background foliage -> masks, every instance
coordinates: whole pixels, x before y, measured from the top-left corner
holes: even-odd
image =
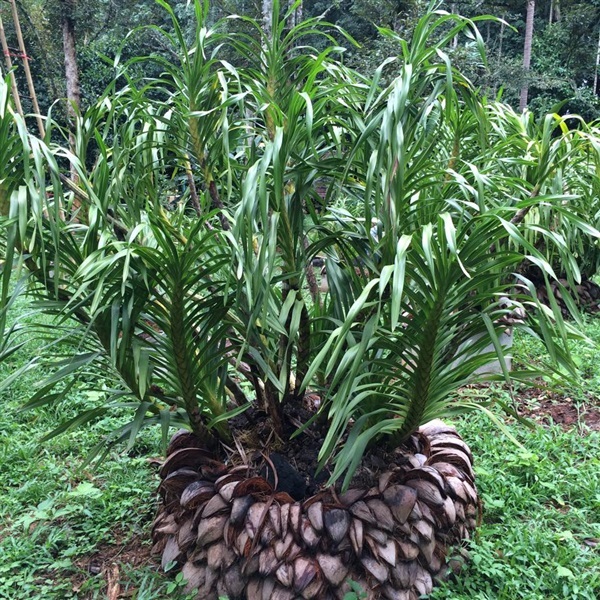
[[[89,106],[103,91],[115,72],[101,57],[114,57],[130,29],[144,25],[168,26],[168,20],[153,0],[93,0],[89,2],[66,0],[18,0],[28,50],[33,60],[33,68],[43,112],[58,98],[64,96],[64,77],[61,16],[67,10],[75,21],[78,57],[80,65],[84,105]],[[600,18],[600,2],[596,0],[537,0],[536,5],[532,62],[530,75],[530,108],[540,115],[566,100],[560,111],[580,114],[589,120],[600,117],[599,89],[594,90]],[[492,98],[502,91],[504,100],[516,106],[523,81],[522,60],[526,3],[518,0],[462,0],[436,2],[441,8],[471,17],[490,15],[504,19],[507,23],[491,22],[483,26],[484,39],[488,50],[489,65],[482,65],[471,42],[458,37],[452,56]],[[328,20],[346,29],[362,45],[359,51],[348,45],[346,61],[366,73],[370,72],[386,57],[396,52],[393,41],[378,36],[376,26],[384,26],[404,37],[410,34],[417,20],[431,3],[426,0],[394,0],[387,2],[368,0],[339,0],[333,3],[316,0],[304,0],[303,17],[325,14]],[[123,52],[124,58],[154,52],[168,55],[169,51],[163,40],[150,29],[131,37]],[[210,22],[228,14],[238,14],[259,18],[261,5],[243,0],[220,0],[211,4]],[[170,4],[192,33],[191,10],[186,0],[172,0]],[[0,8],[8,35],[15,45],[8,5],[4,3]],[[21,78],[21,87],[25,90],[25,82]]]

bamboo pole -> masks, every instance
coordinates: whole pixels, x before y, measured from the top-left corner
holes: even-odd
[[[2,19],[0,14],[0,41],[5,59],[5,61],[11,82],[11,91],[13,96],[15,107],[18,113],[23,117],[23,111],[18,91],[17,84],[14,72],[9,48],[7,42],[3,25]]]
[[[16,0],[10,0],[14,24],[24,69],[28,86],[39,131],[42,138],[45,137],[45,130],[38,103],[34,85],[29,65],[29,58],[26,52],[25,46],[20,25],[17,7]]]

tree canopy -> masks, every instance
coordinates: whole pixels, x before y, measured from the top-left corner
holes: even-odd
[[[497,17],[480,25],[487,52],[487,65],[481,61],[474,41],[465,36],[457,37],[451,47],[452,59],[489,98],[501,95],[502,100],[518,108],[520,92],[527,82],[529,91],[527,107],[539,115],[557,108],[559,114],[576,113],[591,121],[600,117],[597,69],[600,26],[600,0],[538,0],[535,4],[531,65],[527,74],[523,68],[523,57],[527,2],[512,0],[463,0],[457,1],[391,0],[384,2],[369,0],[341,0],[331,3],[320,0],[304,0],[300,12],[302,19],[325,14],[328,21],[347,30],[361,46],[356,48],[340,35],[338,42],[345,47],[344,62],[364,73],[371,73],[387,55],[398,54],[391,37],[381,37],[377,27],[383,27],[405,38],[409,36],[419,17],[433,6],[471,18],[487,15]],[[155,53],[168,55],[170,51],[154,26],[169,27],[164,12],[155,0],[92,0],[85,2],[74,0],[16,0],[42,112],[46,112],[54,102],[67,96],[64,61],[64,22],[67,18],[73,23],[83,105],[89,106],[99,97],[114,75],[114,58],[119,55],[122,62],[129,57]],[[261,11],[268,10],[268,4],[238,0],[220,0],[211,4],[209,20],[213,22],[224,16],[237,14],[261,19]],[[190,35],[192,31],[192,8],[187,0],[169,0],[169,4]],[[0,10],[9,44],[16,48],[16,44],[9,3],[1,3]],[[16,50],[14,62],[21,89],[26,90],[20,59]],[[32,110],[28,98],[24,98],[25,110]],[[231,21],[231,28],[240,27],[235,21]]]

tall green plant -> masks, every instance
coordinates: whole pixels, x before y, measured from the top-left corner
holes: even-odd
[[[314,418],[329,425],[320,455],[321,466],[333,463],[332,481],[344,476],[347,485],[366,447],[380,440],[398,445],[424,421],[473,408],[454,394],[460,386],[487,378],[475,371],[503,350],[498,339],[508,312],[503,298],[527,307],[525,329],[548,346],[556,368],[570,368],[566,341],[571,332],[558,310],[542,306],[519,268],[525,261],[535,262],[551,280],[555,275],[544,250],[556,246],[564,268],[577,277],[571,250],[548,223],[526,224],[514,216],[534,204],[556,207],[565,221],[580,226],[580,218],[568,208],[565,190],[542,194],[527,168],[517,169],[521,138],[511,133],[498,144],[498,105],[488,106],[444,54],[444,45],[461,33],[481,40],[472,20],[431,11],[416,26],[412,41],[399,40],[403,56],[389,59],[369,78],[341,65],[337,45],[320,52],[305,43],[316,35],[332,41],[327,24],[313,19],[288,30],[276,4],[271,38],[249,19],[257,37],[225,35],[223,22],[208,30],[202,21],[208,7],[196,2],[198,29],[189,47],[171,10],[161,2],[173,19],[174,35],[166,34],[180,60],[163,64],[166,74],[155,82],[129,82],[118,91],[116,85],[78,121],[76,153],[27,137],[35,158],[32,168],[18,171],[26,194],[22,202],[13,194],[11,207],[19,224],[18,241],[34,277],[42,308],[57,315],[63,352],[67,341],[72,348],[31,401],[30,407],[54,401],[57,383],[100,364],[117,382],[106,401],[60,429],[93,419],[113,405],[130,405],[134,419],[111,437],[132,443],[141,427],[160,422],[166,442],[170,425],[187,424],[210,446],[230,439],[229,419],[253,405],[265,411],[274,433],[285,440],[292,433],[285,406],[299,404],[307,391],[320,393],[321,405]],[[325,255],[330,292],[322,298],[309,298],[306,273],[315,254]],[[580,146],[572,148],[565,132],[546,157],[548,171],[567,168]],[[75,185],[60,175],[64,157],[78,168],[79,182]],[[398,75],[388,87],[381,84],[384,69],[397,69]],[[542,251],[527,236],[535,229],[547,242]],[[355,215],[335,208],[338,199],[356,207]]]
[[[8,320],[9,311],[24,290],[26,279],[21,270],[23,255],[18,233],[26,229],[26,221],[23,214],[20,219],[18,207],[26,201],[27,190],[22,177],[31,173],[30,152],[25,122],[21,117],[12,110],[10,99],[10,77],[0,80],[0,240],[0,361],[6,360],[24,344],[15,340],[19,327],[17,323],[10,324]],[[7,382],[3,382],[3,386],[16,378],[23,369],[19,369]]]

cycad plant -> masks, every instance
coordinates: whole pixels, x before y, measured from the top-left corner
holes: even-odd
[[[4,290],[8,290],[8,265],[23,259],[38,308],[55,316],[55,326],[46,334],[58,363],[28,404],[31,408],[55,401],[68,389],[67,381],[101,369],[112,378],[102,391],[104,401],[61,427],[59,432],[97,418],[113,407],[131,407],[132,419],[91,452],[105,454],[114,442],[133,442],[143,426],[160,425],[166,448],[171,426],[187,429],[172,440],[161,473],[161,508],[153,534],[164,564],[177,560],[200,597],[341,598],[353,579],[376,597],[411,598],[431,590],[432,578],[444,571],[446,547],[469,535],[478,509],[469,452],[454,430],[435,420],[489,405],[460,397],[461,386],[496,377],[480,367],[499,356],[504,378],[522,379],[539,373],[507,373],[499,336],[518,308],[526,309],[514,324],[546,344],[556,372],[569,372],[567,341],[572,332],[555,304],[541,305],[522,265],[536,264],[549,284],[557,274],[546,257],[551,250],[574,282],[579,276],[572,249],[552,220],[524,220],[522,212],[554,210],[564,227],[598,236],[571,207],[579,193],[565,183],[583,158],[597,165],[595,138],[582,126],[582,145],[555,119],[551,153],[523,154],[524,134],[509,108],[486,104],[443,52],[447,43],[462,34],[483,45],[473,21],[431,10],[417,24],[411,41],[397,39],[403,54],[387,60],[369,77],[343,66],[343,52],[332,35],[344,35],[316,18],[289,28],[276,3],[269,34],[251,19],[234,18],[206,26],[207,6],[197,2],[195,38],[187,39],[168,3],[158,0],[174,21],[171,32],[163,32],[178,60],[155,57],[165,71],[159,80],[135,81],[124,64],[104,97],[77,119],[74,152],[48,141],[63,134],[50,118],[46,142],[24,134],[20,118],[10,113],[5,83],[2,88],[2,136],[20,149],[4,162],[0,190],[9,200],[11,216],[3,221],[3,239],[12,250],[4,268]],[[326,261],[328,293],[319,292],[312,263],[317,255]],[[303,472],[297,462],[304,448],[319,474]],[[385,69],[397,74],[390,85],[382,84]],[[76,180],[63,176],[70,163],[78,171]]]

